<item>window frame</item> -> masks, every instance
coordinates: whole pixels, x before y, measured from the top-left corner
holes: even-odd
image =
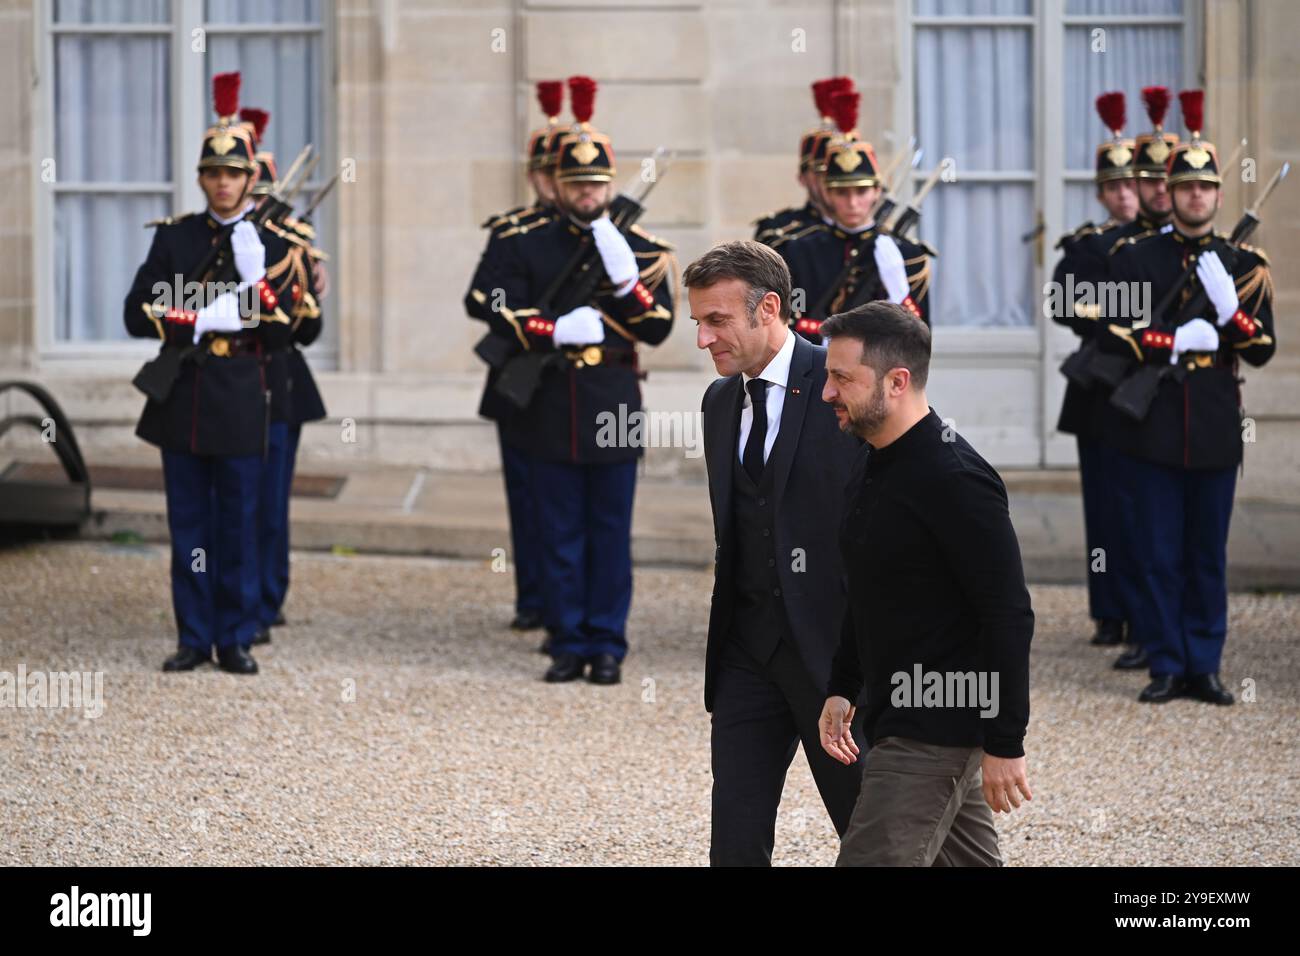
[[[45,183],[33,176],[33,261],[35,274],[32,340],[42,363],[69,369],[102,370],[105,362],[124,364],[149,358],[157,351],[156,343],[142,338],[125,341],[59,340],[54,313],[57,297],[54,283],[56,198],[60,191],[117,195],[136,193],[170,193],[173,211],[201,210],[205,203],[193,171],[200,140],[213,119],[206,77],[207,46],[213,37],[246,34],[262,36],[317,34],[320,42],[322,94],[321,141],[316,144],[322,158],[305,192],[320,187],[336,166],[336,76],[337,36],[334,0],[321,0],[321,21],[274,23],[205,23],[205,0],[171,0],[169,21],[137,24],[96,24],[54,23],[54,4],[38,4],[38,13],[33,19],[36,78],[33,100],[33,153],[40,157],[54,157],[55,38],[62,34],[143,35],[169,37],[169,75],[171,86],[171,183]],[[322,338],[313,351],[313,364],[329,370],[337,366],[337,337]],[[189,49],[197,30],[204,32],[205,52],[197,56]],[[326,248],[335,248],[337,222],[322,239]],[[332,274],[332,297],[338,295],[338,277]]]

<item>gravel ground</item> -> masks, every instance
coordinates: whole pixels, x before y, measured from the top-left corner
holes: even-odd
[[[0,709],[0,854],[10,864],[706,864],[709,802],[708,719],[702,708],[702,660],[711,577],[699,571],[640,569],[629,634],[633,645],[621,686],[545,685],[535,637],[507,630],[512,583],[485,564],[295,553],[288,626],[256,653],[263,673],[248,679],[210,670],[166,676],[158,668],[173,646],[166,552],[159,547],[55,542],[0,550],[0,671],[103,671],[104,714],[94,719],[72,709]],[[1257,702],[1222,709],[1182,700],[1157,708],[1134,702],[1144,678],[1108,669],[1111,652],[1086,646],[1082,588],[1036,587],[1032,722],[1027,743],[1034,802],[999,823],[1004,857],[1014,865],[1300,864],[1300,777],[1295,738],[1300,722],[1299,595],[1233,595],[1223,677],[1235,692],[1254,679]],[[776,864],[821,866],[833,862],[837,842],[800,754],[791,768],[777,830]]]

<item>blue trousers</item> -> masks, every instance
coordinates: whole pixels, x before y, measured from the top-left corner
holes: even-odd
[[[506,443],[498,431],[509,517],[516,592],[516,612],[542,612],[544,608],[544,596],[542,586],[542,551],[530,475],[533,460],[530,455]]]
[[[621,662],[627,653],[625,627],[632,596],[631,525],[636,476],[636,461],[596,465],[576,465],[535,460],[531,469],[542,551],[543,587],[545,595],[544,618],[552,637],[551,655],[570,653],[586,659],[607,652]]]
[[[1078,455],[1085,529],[1089,610],[1093,620],[1126,620],[1126,615],[1121,599],[1115,557],[1121,557],[1118,563],[1121,567],[1124,559],[1115,552],[1121,545],[1121,532],[1115,528],[1116,521],[1113,494],[1106,467],[1106,454],[1092,438],[1077,436]],[[1097,563],[1093,556],[1100,548],[1106,559],[1102,569],[1093,570]]]
[[[267,452],[262,474],[259,513],[259,541],[258,554],[260,585],[259,622],[262,627],[270,627],[283,606],[289,584],[289,553],[290,549],[289,518],[290,494],[301,427],[284,423],[273,423],[269,426]]]
[[[1151,676],[1189,677],[1218,672],[1226,633],[1227,615],[1226,550],[1237,469],[1193,470],[1161,466],[1116,453],[1113,472],[1120,518],[1131,531],[1133,550],[1131,619],[1137,636],[1149,654]]]
[[[171,578],[173,602],[180,643],[209,654],[212,648],[249,643],[258,627],[257,520],[262,457],[210,457],[163,450],[162,458],[171,546]]]

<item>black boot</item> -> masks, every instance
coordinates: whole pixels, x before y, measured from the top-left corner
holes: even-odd
[[[181,645],[176,653],[165,661],[162,668],[164,672],[173,672],[190,671],[203,664],[210,663],[211,659],[210,653],[205,653],[185,645]]]
[[[553,644],[553,634],[548,631],[545,637],[538,647],[537,649],[539,653],[550,655]]]
[[[542,616],[540,611],[530,610],[519,610],[510,624],[510,628],[516,630],[531,630],[539,628],[543,626]]]
[[[269,628],[261,628],[253,637],[251,641],[251,646],[265,645],[271,643],[271,636]]]
[[[610,685],[619,683],[621,678],[620,664],[612,654],[604,653],[591,659],[588,681],[595,684]]]
[[[1184,684],[1182,679],[1168,675],[1154,677],[1150,683],[1140,694],[1138,700],[1144,703],[1165,703],[1183,694]]]
[[[1125,637],[1124,621],[1112,619],[1102,619],[1097,621],[1096,631],[1090,642],[1093,646],[1114,646],[1124,643]]]
[[[225,672],[237,674],[258,674],[258,665],[246,649],[234,643],[234,645],[217,649],[218,666]]]
[[[287,622],[282,611],[278,611],[276,616],[271,626],[276,627],[285,626]]]
[[[1224,688],[1217,673],[1193,676],[1187,679],[1185,695],[1201,701],[1222,706],[1232,705],[1234,701],[1234,695]]]
[[[1121,656],[1114,661],[1113,668],[1120,670],[1138,670],[1147,668],[1149,661],[1147,653],[1140,644],[1130,644]]]
[[[573,654],[566,653],[557,656],[544,676],[544,680],[549,683],[569,682],[581,677],[585,666],[583,659]]]

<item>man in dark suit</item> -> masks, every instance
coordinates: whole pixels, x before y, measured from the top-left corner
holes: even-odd
[[[844,487],[860,444],[840,431],[831,408],[819,399],[825,379],[825,351],[788,330],[791,273],[778,253],[755,241],[736,241],[715,247],[687,269],[684,278],[697,331],[697,347],[708,350],[720,375],[705,393],[702,408],[706,459],[717,551],[705,670],[705,706],[712,714],[713,797],[710,860],[713,865],[770,865],[776,817],[787,770],[801,741],[826,809],[841,836],[846,829],[859,788],[858,774],[830,758],[820,747],[817,723],[844,605],[837,532]]]

